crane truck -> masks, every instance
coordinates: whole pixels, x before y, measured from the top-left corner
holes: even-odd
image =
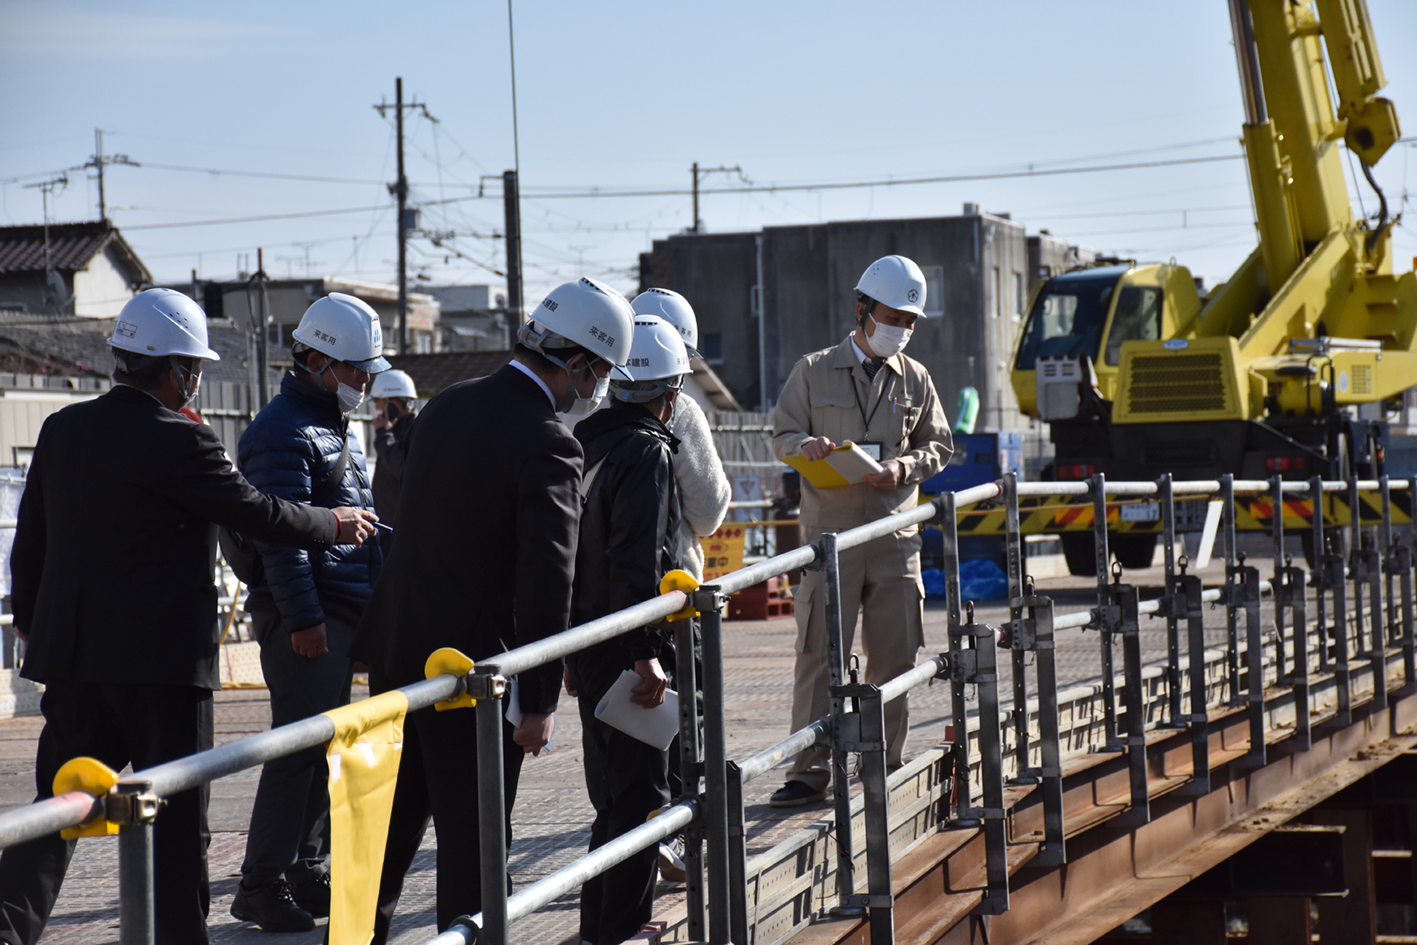
[[[1035,290],[1016,346],[1011,381],[1023,413],[1048,422],[1056,455],[1043,478],[1084,480],[1096,473],[1120,479],[1213,479],[1226,472],[1245,479],[1372,476],[1380,471],[1383,417],[1417,381],[1417,274],[1393,272],[1392,218],[1371,169],[1401,136],[1394,104],[1376,93],[1386,85],[1365,0],[1229,0],[1245,113],[1243,142],[1260,244],[1229,279],[1202,297],[1190,272],[1179,264],[1120,264],[1074,270],[1048,279]],[[1355,219],[1345,181],[1341,144],[1356,158],[1380,202],[1375,219]],[[1116,556],[1126,566],[1149,565],[1157,536],[1139,532],[1117,536]],[[1092,535],[1081,532],[1063,535],[1064,551],[1075,572],[1090,569]],[[1332,72],[1333,96],[1325,71],[1325,47]]]

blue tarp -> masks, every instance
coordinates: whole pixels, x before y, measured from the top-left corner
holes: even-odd
[[[962,562],[960,566],[961,594],[963,600],[989,601],[1006,599],[1008,595],[1007,576],[994,560],[982,559]],[[943,599],[946,595],[944,573],[937,569],[926,569],[922,574],[926,597]]]

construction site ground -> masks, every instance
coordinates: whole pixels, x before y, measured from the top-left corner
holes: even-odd
[[[563,696],[551,752],[525,764],[515,807],[510,869],[514,885],[522,887],[570,863],[585,851],[593,815],[583,785],[580,723],[570,699]],[[730,759],[745,757],[787,736],[791,695],[795,620],[724,622],[727,742]],[[314,932],[268,936],[228,912],[239,881],[247,829],[259,768],[216,781],[212,788],[210,866],[212,900],[209,924],[213,943],[252,942],[318,943],[323,940],[324,920]],[[46,945],[96,945],[118,941],[118,878],[116,838],[81,840],[42,942]],[[783,783],[779,771],[745,787],[751,857],[831,813],[828,802],[791,810],[771,809],[767,797]],[[42,719],[28,717],[0,721],[0,811],[30,802],[34,795],[33,761]],[[434,906],[436,837],[430,829],[406,885],[390,941],[405,945],[425,942],[436,934]],[[269,709],[266,691],[246,688],[216,694],[216,740],[220,744],[269,728]],[[578,895],[573,893],[513,925],[513,939],[525,943],[578,943]],[[911,740],[906,755],[942,742],[949,719],[949,685],[938,683],[915,690],[910,701]],[[1069,629],[1058,634],[1058,676],[1060,689],[1099,677],[1098,634]],[[1065,577],[1040,581],[1040,589],[1054,597],[1059,614],[1095,607],[1095,579]],[[944,601],[930,600],[926,604],[925,652],[944,652],[948,647]],[[1148,663],[1165,657],[1165,621],[1143,617],[1142,651]],[[660,882],[655,915],[667,916],[683,906],[683,885]],[[1160,567],[1126,573],[1126,581],[1154,588],[1143,597],[1157,597],[1163,578]],[[1214,607],[1207,610],[1208,644],[1224,641],[1225,611]],[[980,606],[976,619],[996,625],[1008,618],[1004,601]],[[1207,587],[1224,582],[1223,564],[1215,562],[1201,572]],[[1001,660],[1000,695],[1007,706],[1011,693],[1009,660]],[[1257,559],[1265,548],[1255,535],[1252,551]],[[366,689],[356,686],[355,699],[366,697]]]

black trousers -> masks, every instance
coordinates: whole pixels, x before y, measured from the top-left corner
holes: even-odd
[[[325,748],[318,746],[265,763],[262,770],[253,807],[242,871],[244,885],[251,890],[271,883],[283,876],[298,884],[328,870],[329,838],[328,771]],[[315,658],[302,657],[291,647],[290,632],[281,627],[281,618],[275,612],[253,611],[253,633],[260,642],[262,671],[269,690],[273,729],[350,703],[352,668],[349,652],[357,616],[326,610],[327,653]]]
[[[51,797],[53,776],[64,763],[77,756],[92,756],[119,772],[130,762],[136,771],[213,747],[213,692],[188,686],[102,684],[57,681],[48,684],[41,703],[45,724],[40,736],[36,765],[37,801]],[[208,844],[208,784],[170,797],[154,824],[154,862],[156,941],[161,945],[202,945],[209,942],[206,921],[209,909]],[[55,834],[5,849],[0,856],[0,944],[34,945],[45,928],[77,843]],[[97,837],[85,843],[106,842]]]
[[[431,818],[437,835],[436,918],[439,932],[445,931],[457,917],[481,912],[480,834],[477,801],[478,766],[475,710],[467,707],[439,713],[431,707],[409,714],[405,721],[404,738],[380,885],[372,945],[385,945],[405,878],[416,855]],[[503,770],[506,812],[505,830],[511,846],[511,814],[525,752],[512,741],[512,725],[503,721]],[[398,688],[371,666],[370,696]]]
[[[595,719],[594,710],[619,673],[583,665],[572,667],[580,695],[578,701],[583,730],[585,776],[589,796],[596,813],[589,844],[591,851],[643,824],[651,813],[668,803],[670,796],[667,780],[667,754]],[[651,918],[658,870],[658,846],[650,846],[581,886],[580,938],[595,945],[618,945],[641,931]],[[594,679],[582,688],[587,676]]]

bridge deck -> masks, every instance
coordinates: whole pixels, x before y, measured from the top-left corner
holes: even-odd
[[[568,700],[563,701],[552,753],[525,765],[514,816],[511,874],[515,884],[525,885],[565,865],[585,850],[592,813],[583,790],[566,791],[567,784],[581,785],[580,723]],[[743,758],[788,734],[795,623],[791,619],[762,622],[724,622],[729,758]],[[80,843],[43,944],[117,942],[117,842],[92,839]],[[263,941],[254,927],[232,919],[228,911],[238,883],[250,811],[259,769],[214,782],[211,810],[212,941],[218,943]],[[831,812],[826,803],[793,812],[768,808],[766,799],[782,782],[776,771],[747,786],[745,800],[750,826],[749,856],[760,853]],[[40,718],[0,721],[0,811],[29,802],[33,796],[33,762]],[[434,840],[431,830],[406,886],[392,940],[401,945],[420,943],[434,936]],[[218,744],[266,729],[269,724],[268,702],[264,690],[238,690],[217,694],[216,728]],[[513,925],[513,939],[530,943],[577,943],[577,895],[568,895],[541,913]],[[948,684],[916,690],[911,699],[911,746],[916,750],[941,741],[949,712]],[[1097,634],[1068,629],[1058,633],[1058,679],[1061,688],[1099,675]],[[1039,582],[1042,592],[1054,595],[1060,614],[1096,605],[1093,580],[1064,578]],[[927,602],[925,635],[928,652],[947,649],[943,602]],[[1164,657],[1164,621],[1143,618],[1143,660],[1150,662]],[[682,885],[660,883],[656,914],[668,916],[683,904]],[[1208,644],[1224,640],[1224,610],[1207,609]],[[1127,573],[1127,580],[1145,587],[1163,583],[1160,568]],[[324,923],[312,934],[280,936],[283,943],[320,943]],[[1217,562],[1201,573],[1208,586],[1223,583],[1223,565]],[[979,620],[997,625],[1007,613],[996,606],[979,610]],[[1010,664],[1002,659],[1000,696],[1008,702]]]

